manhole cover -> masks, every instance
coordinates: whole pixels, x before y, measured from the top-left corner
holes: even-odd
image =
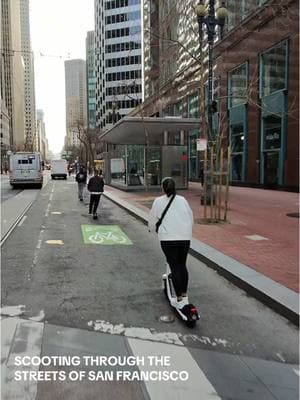
[[[164,316],[160,316],[159,321],[162,322],[167,323],[171,323],[175,321],[175,320],[174,316],[170,315],[162,315]]]
[[[298,212],[294,213],[291,213],[285,214],[289,217],[299,218],[299,212],[297,213]]]

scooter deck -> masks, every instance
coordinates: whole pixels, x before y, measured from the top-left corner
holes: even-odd
[[[165,273],[163,276],[164,287],[164,291],[166,296],[169,301],[171,306],[176,312],[179,316],[186,324],[186,325],[190,327],[194,327],[196,323],[200,318],[197,308],[192,304],[191,303],[186,305],[181,309],[179,309],[176,307],[172,306],[171,299],[176,297],[171,278],[171,274],[170,273],[167,277]]]

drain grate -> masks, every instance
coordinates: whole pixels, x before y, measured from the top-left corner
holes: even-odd
[[[290,213],[286,214],[286,216],[295,218],[299,218],[299,212],[295,212],[297,213]]]

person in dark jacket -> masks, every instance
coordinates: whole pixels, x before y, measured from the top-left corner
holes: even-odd
[[[89,214],[93,214],[93,219],[97,219],[97,210],[100,200],[101,194],[103,193],[104,189],[104,181],[102,173],[102,170],[95,170],[94,176],[89,180],[88,185],[88,189],[90,193]]]
[[[87,177],[87,173],[83,167],[80,167],[79,171],[76,175],[76,177],[75,179],[78,184],[78,197],[80,201],[83,201],[83,191],[86,185]]]

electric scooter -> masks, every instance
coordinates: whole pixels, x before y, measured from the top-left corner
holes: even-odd
[[[171,272],[168,263],[166,263],[166,273],[164,273],[162,277],[163,281],[163,289],[166,296],[172,308],[175,309],[180,318],[185,322],[188,327],[193,328],[196,324],[196,323],[200,318],[200,316],[197,309],[194,305],[190,303],[186,305],[181,309],[174,307],[174,302],[177,297],[174,288],[172,281]]]

